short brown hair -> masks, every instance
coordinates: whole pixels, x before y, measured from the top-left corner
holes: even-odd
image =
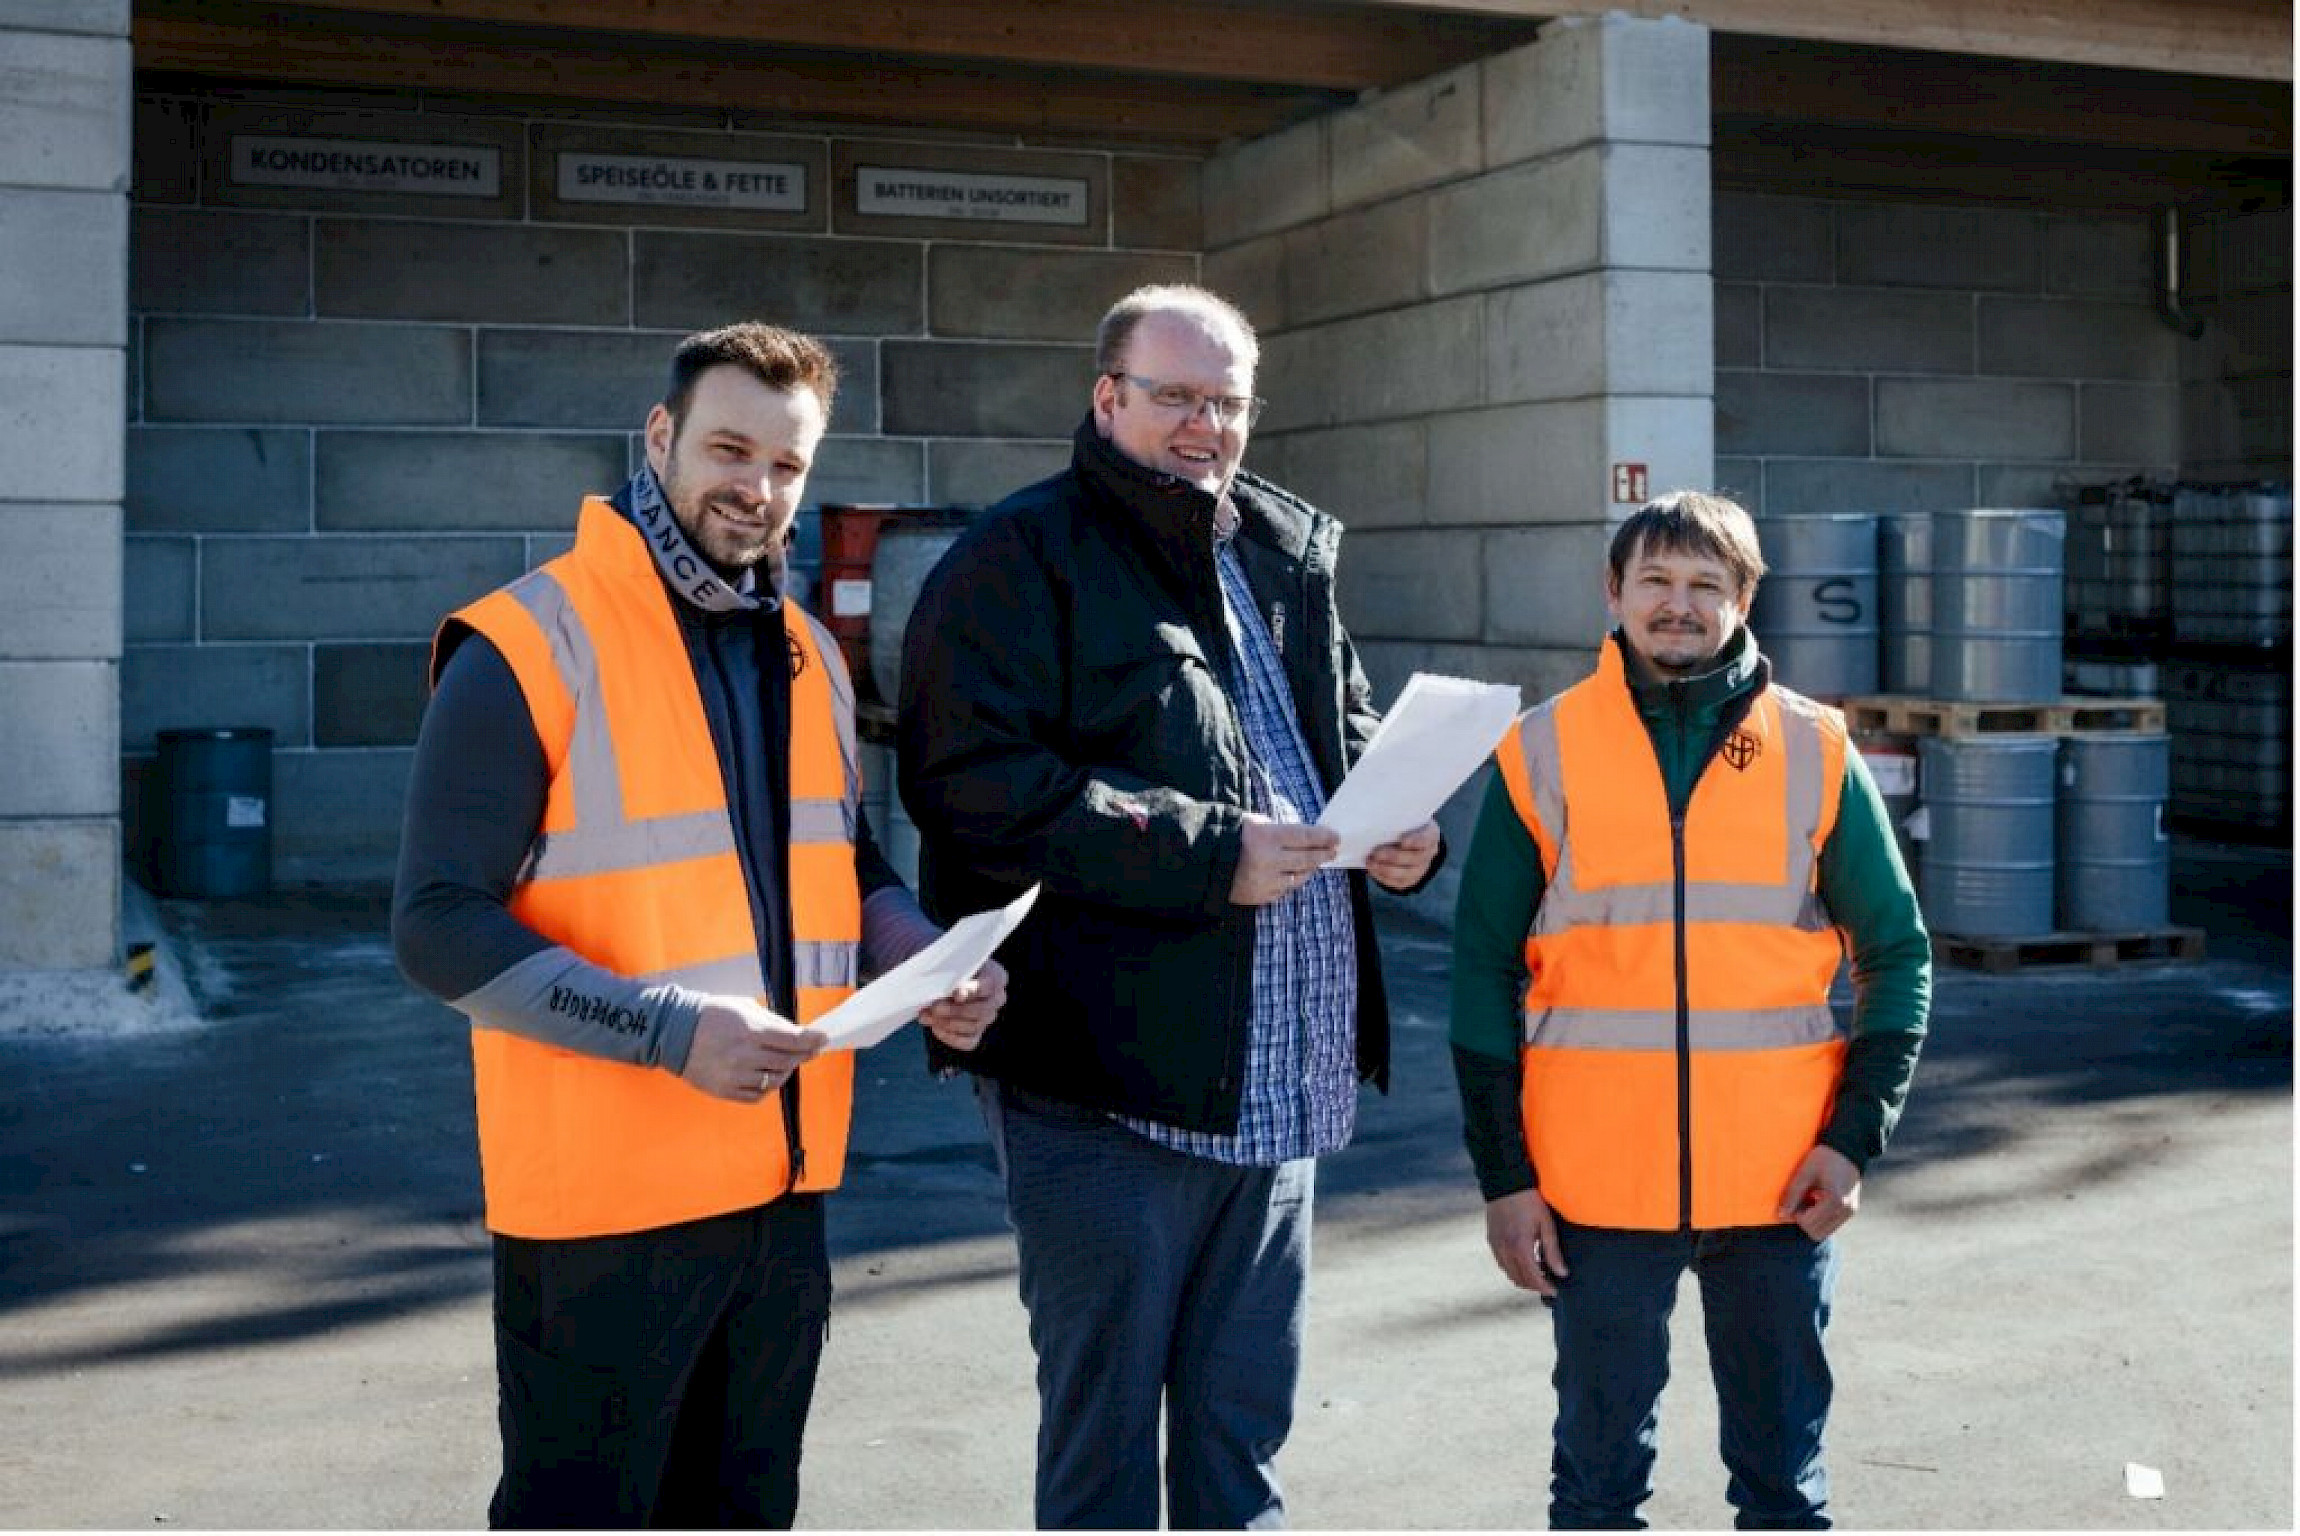
[[[679,345],[672,358],[663,405],[675,421],[682,416],[700,376],[717,366],[738,366],[772,389],[787,392],[810,388],[819,396],[827,419],[836,392],[838,377],[837,361],[819,340],[798,332],[756,321],[746,321],[688,336]]]
[[[1678,489],[1648,501],[1617,528],[1609,547],[1609,569],[1614,588],[1620,588],[1630,558],[1644,545],[1657,552],[1680,552],[1718,559],[1734,573],[1740,594],[1751,591],[1766,571],[1755,526],[1747,511],[1729,498],[1706,492]]]
[[[1183,314],[1233,330],[1249,369],[1258,366],[1259,344],[1253,326],[1241,310],[1211,290],[1188,284],[1164,284],[1139,287],[1114,304],[1100,322],[1097,333],[1097,367],[1103,374],[1118,372],[1124,365],[1132,335],[1142,320],[1155,313]]]

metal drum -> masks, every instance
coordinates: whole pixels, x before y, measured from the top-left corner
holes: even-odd
[[[2066,630],[2070,633],[2138,643],[2159,643],[2169,628],[2172,495],[2167,487],[2134,481],[2115,485],[2082,487],[2070,515],[2065,553]]]
[[[1877,519],[1868,514],[1822,514],[1768,518],[1758,526],[1768,570],[1754,597],[1750,623],[1780,682],[1804,694],[1831,701],[1877,691]]]
[[[1993,702],[2055,701],[2061,696],[2065,519],[2059,511],[2040,509],[1980,509],[1940,514],[1934,519],[1932,696],[1942,699]]]
[[[1855,732],[1851,738],[1878,789],[1905,866],[1914,875],[1919,866],[1919,845],[1913,837],[1910,823],[1922,800],[1917,737],[1881,732]]]
[[[1964,937],[2029,938],[2052,932],[2054,904],[2055,789],[2057,742],[2053,736],[2008,734],[1967,739],[1926,738],[1920,742],[1920,772],[1929,834],[1920,873],[1921,902],[1928,925],[1941,934]]]
[[[1932,515],[1925,513],[1886,514],[1878,519],[1879,681],[1885,693],[1927,695],[1932,687]]]
[[[2057,906],[2063,930],[2130,933],[2164,928],[2169,921],[2170,843],[2165,818],[2170,786],[2170,738],[2163,734],[2074,734],[2061,739],[2057,809]]]
[[[880,526],[871,562],[871,603],[868,620],[869,669],[879,699],[891,707],[899,702],[901,654],[905,630],[913,607],[928,575],[964,529],[963,514],[925,514]]]
[[[2290,640],[2293,630],[2293,508],[2289,487],[2187,487],[2177,493],[2172,531],[2173,592],[2172,621],[2176,640],[2185,645],[2277,646]]]
[[[2167,668],[2165,694],[2167,722],[2172,739],[2172,802],[2175,816],[2245,833],[2288,832],[2292,822],[2292,681],[2288,669],[2259,670],[2213,662],[2179,661]]]
[[[263,895],[271,881],[271,818],[274,732],[264,727],[205,729],[168,729],[158,732],[158,774],[164,793],[165,819],[159,834],[157,872],[160,893],[173,897],[242,898]]]

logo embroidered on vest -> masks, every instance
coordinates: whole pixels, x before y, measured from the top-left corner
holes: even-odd
[[[789,654],[791,677],[795,680],[801,676],[806,669],[807,663],[805,652],[796,636],[786,632],[786,644]]]
[[[1721,746],[1720,753],[1732,768],[1738,771],[1745,770],[1762,750],[1761,739],[1744,728],[1737,728]]]

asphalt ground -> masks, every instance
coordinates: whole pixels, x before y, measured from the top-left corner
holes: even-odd
[[[382,890],[311,887],[244,902],[162,902],[163,978],[183,1007],[127,999],[101,1018],[45,1009],[37,988],[0,993],[0,1524],[14,1528],[457,1528],[482,1524],[496,1456],[486,1240],[480,1226],[467,1049],[460,1017],[408,989],[389,958]],[[2184,842],[2176,848],[2176,917],[2212,933],[2206,960],[1940,976],[1933,1036],[1909,1111],[1850,1228],[1832,1342],[1840,1392],[1829,1439],[1839,1521],[1863,1529],[2292,1529],[2293,1519],[2292,871],[2288,853]],[[1394,904],[1382,913],[1399,1030],[1395,1093],[1364,1096],[1356,1144],[1322,1166],[1309,1346],[1295,1432],[1282,1461],[1294,1525],[1362,1529],[1538,1527],[1545,1503],[1551,1350],[1543,1312],[1503,1282],[1486,1255],[1444,1047],[1446,934]],[[1010,1238],[967,1085],[930,1079],[909,1030],[865,1058],[848,1184],[832,1199],[836,1314],[808,1440],[801,1524],[817,1528],[1024,1528],[1037,1409]],[[1682,1294],[1652,1521],[1667,1528],[1717,1527],[1727,1520],[1693,1286]],[[2127,1493],[2128,1462],[2162,1473],[2163,1498]]]

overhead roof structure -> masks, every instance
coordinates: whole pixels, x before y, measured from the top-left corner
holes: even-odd
[[[1712,28],[1717,180],[1725,186],[2122,208],[2204,200],[2248,204],[2290,194],[2292,9],[2284,0],[1636,0],[1573,7],[1550,0],[911,0],[294,0],[135,0],[132,41],[143,80],[330,88],[444,103],[481,98],[730,117],[739,124],[871,124],[1200,153],[1523,43],[1553,17],[1606,10],[1684,17]]]

